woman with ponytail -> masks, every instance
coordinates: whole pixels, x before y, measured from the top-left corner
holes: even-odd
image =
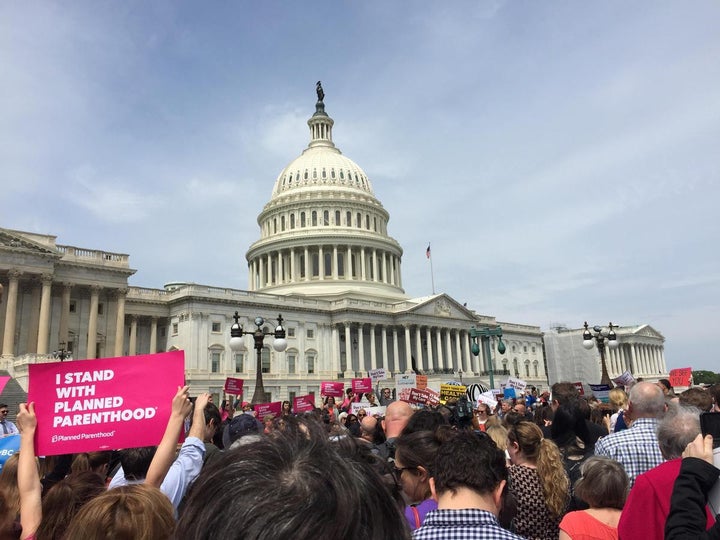
[[[557,446],[550,440],[544,438],[541,429],[531,421],[522,420],[508,426],[508,450],[512,464],[509,468],[509,478],[510,490],[515,496],[517,503],[517,512],[513,525],[514,532],[530,539],[557,540],[559,536],[559,524],[567,510],[569,499],[569,480],[564,468],[561,454]]]

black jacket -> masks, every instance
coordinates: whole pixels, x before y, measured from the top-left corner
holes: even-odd
[[[707,540],[720,539],[720,522],[716,520],[715,524],[709,530],[705,530],[707,519],[705,508],[708,493],[718,479],[720,473],[719,469],[699,458],[684,458],[682,462],[680,472],[675,482],[671,500],[670,510],[665,527],[665,540],[672,540],[690,539],[695,540]]]

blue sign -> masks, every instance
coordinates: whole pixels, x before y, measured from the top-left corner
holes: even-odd
[[[0,471],[4,465],[5,461],[16,452],[20,449],[20,434],[11,435],[0,438]]]

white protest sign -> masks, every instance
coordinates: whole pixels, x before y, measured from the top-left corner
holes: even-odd
[[[370,370],[368,373],[373,383],[375,383],[381,380],[384,380],[388,378],[386,368],[377,368],[379,369]]]
[[[406,373],[404,374],[397,374],[395,377],[395,382],[397,399],[405,401],[409,399],[410,390],[416,387],[416,373]]]
[[[483,403],[489,406],[492,411],[497,405],[497,399],[495,393],[491,390],[492,391],[485,392],[479,395],[477,401],[478,404]]]
[[[371,407],[364,403],[360,402],[353,402],[351,405],[351,413],[356,415],[362,408],[367,414],[372,416],[377,415],[381,416],[385,414],[386,406],[381,406]]]
[[[636,382],[633,376],[628,369],[625,372],[612,381],[619,385],[626,386],[632,386]]]
[[[526,388],[527,384],[525,380],[509,377],[507,381],[506,387],[514,388],[516,390],[516,394],[522,394]]]

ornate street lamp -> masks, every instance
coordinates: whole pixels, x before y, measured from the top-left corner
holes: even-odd
[[[256,377],[255,388],[251,403],[253,404],[264,403],[266,398],[264,388],[262,373],[262,352],[265,336],[274,336],[273,347],[277,352],[281,352],[285,351],[287,347],[286,332],[282,324],[283,319],[280,313],[278,317],[278,324],[274,332],[267,332],[262,328],[266,320],[261,317],[255,317],[254,322],[256,329],[245,331],[239,321],[240,317],[238,312],[236,311],[233,317],[235,321],[230,330],[231,336],[229,344],[230,348],[235,352],[243,352],[247,350],[243,338],[246,335],[252,335],[256,352]]]
[[[500,326],[493,328],[485,327],[478,330],[474,325],[470,329],[470,336],[472,340],[471,348],[473,355],[478,356],[480,351],[480,344],[477,342],[479,337],[484,344],[485,354],[488,361],[489,382],[491,389],[495,388],[494,381],[494,373],[493,360],[491,356],[490,341],[493,337],[498,337],[498,343],[497,350],[499,354],[504,354],[506,350],[506,346],[502,340],[502,330]]]
[[[59,359],[62,363],[66,359],[72,359],[72,351],[65,350],[66,343],[62,341],[59,345],[60,349],[52,353],[52,355],[55,359]]]
[[[613,386],[608,372],[606,362],[606,346],[612,349],[617,348],[619,344],[616,334],[613,329],[618,327],[611,322],[608,325],[608,330],[598,326],[594,326],[591,333],[587,321],[584,322],[583,343],[583,348],[590,350],[596,345],[600,354],[601,364],[601,384]]]

